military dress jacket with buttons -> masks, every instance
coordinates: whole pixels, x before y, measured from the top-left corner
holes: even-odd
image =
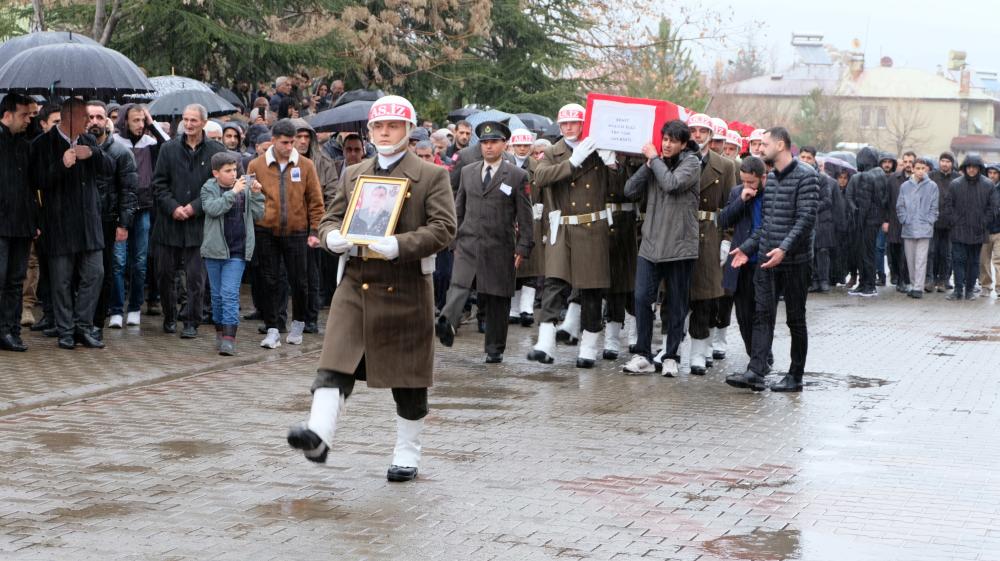
[[[331,231],[340,230],[358,177],[362,175],[383,175],[409,179],[409,189],[394,231],[399,247],[399,256],[391,261],[363,255],[349,258],[343,278],[332,298],[319,368],[353,376],[364,357],[367,384],[376,388],[426,388],[433,384],[434,332],[433,256],[454,241],[457,225],[454,201],[447,170],[426,162],[409,151],[388,172],[377,170],[377,158],[368,159],[347,168],[342,176],[329,210],[320,223],[319,236],[324,242]]]
[[[627,179],[645,163],[645,159],[619,158],[619,166],[623,167],[623,173],[609,175],[607,202],[612,213],[612,223],[609,229],[610,238],[609,245],[609,265],[610,283],[609,292],[616,295],[634,292],[637,264],[639,235],[638,230],[638,214],[635,209],[639,205],[629,200],[625,195],[625,186]],[[618,210],[625,204],[631,206],[632,210]]]
[[[527,192],[528,180],[527,172],[501,159],[500,165],[488,184],[484,185],[482,179],[484,162],[477,162],[463,168],[456,203],[458,226],[451,285],[472,289],[473,280],[478,293],[509,298],[513,296],[516,289],[515,253],[525,258],[531,255],[533,243],[531,208]]]
[[[722,231],[715,220],[709,217],[707,213],[717,213],[726,206],[730,191],[735,185],[734,163],[730,160],[710,150],[704,161],[700,180],[699,213],[699,256],[693,271],[690,288],[690,301],[705,300],[721,297],[725,294],[722,286],[723,276],[723,268],[720,262],[720,245],[723,239]]]
[[[568,162],[573,150],[561,139],[547,149],[535,172],[535,185],[541,192],[546,219],[549,212],[560,210],[562,218],[606,211],[607,187],[610,174],[615,173],[606,166],[595,151],[577,168]],[[577,289],[606,289],[610,287],[609,257],[609,225],[606,219],[598,219],[579,225],[560,224],[554,245],[550,238],[545,244],[545,277],[561,279]]]
[[[530,256],[522,261],[521,266],[517,269],[516,278],[532,278],[544,276],[544,250],[547,225],[543,211],[541,219],[533,219],[532,239],[534,244]],[[528,174],[529,181],[528,194],[533,209],[535,205],[542,204],[541,192],[534,184],[534,174],[539,161],[529,155],[520,167]]]

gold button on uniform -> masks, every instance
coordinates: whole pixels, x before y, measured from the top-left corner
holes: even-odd
[[[585,207],[586,206],[588,208],[590,208],[591,204],[590,206],[590,203],[586,203]]]
[[[363,289],[361,290],[367,291],[369,288],[369,284],[367,283],[363,283],[361,287]]]
[[[388,293],[393,293],[394,291],[394,287],[390,286],[386,288]]]
[[[576,205],[576,203],[575,202],[571,202],[571,206],[575,207]]]

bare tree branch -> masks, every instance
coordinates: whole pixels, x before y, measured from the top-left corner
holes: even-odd
[[[95,12],[91,36],[96,42],[100,39],[104,26],[105,10],[106,0],[95,0]]]
[[[44,8],[42,0],[32,0],[33,12],[33,16],[31,24],[31,31],[45,31],[46,27],[44,13]]]
[[[99,40],[100,44],[106,46],[108,45],[118,23],[122,16],[122,0],[114,0],[111,13],[105,24]]]

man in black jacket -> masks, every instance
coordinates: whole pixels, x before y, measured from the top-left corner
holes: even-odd
[[[109,170],[110,162],[92,135],[85,133],[87,126],[87,108],[83,101],[71,98],[63,104],[60,123],[33,141],[31,166],[35,183],[41,190],[43,231],[41,236],[44,252],[49,260],[49,271],[59,348],[73,349],[76,343],[93,348],[103,348],[104,344],[94,331],[93,319],[104,275],[102,252],[104,247],[98,179]]]
[[[29,182],[29,146],[25,133],[30,121],[31,99],[17,94],[8,94],[0,104],[0,349],[21,352],[28,350],[20,338],[20,326],[23,283],[26,275],[31,243],[37,232],[37,201]]]
[[[111,124],[107,116],[107,107],[102,101],[89,101],[87,105],[88,125],[87,132],[95,137],[98,145],[109,158],[110,166],[98,179],[101,207],[104,242],[103,256],[104,280],[94,316],[95,334],[103,340],[103,328],[109,307],[113,281],[114,256],[116,243],[126,241],[137,205],[137,178],[135,160],[131,152],[120,144],[115,143],[111,133]],[[122,315],[112,319],[111,327],[122,328]]]
[[[756,253],[760,265],[754,279],[755,291],[755,309],[751,347],[751,360],[741,380],[726,380],[730,385],[762,391],[773,339],[778,294],[783,292],[786,309],[787,324],[791,334],[791,363],[788,372],[781,381],[771,386],[771,390],[777,392],[801,392],[808,345],[806,318],[806,300],[811,276],[812,244],[819,197],[819,178],[814,169],[793,159],[790,149],[792,144],[788,130],[776,126],[765,133],[763,142],[764,158],[772,167],[764,194],[761,226],[739,247],[731,252],[734,269],[747,264],[750,256]]]
[[[857,289],[850,291],[849,295],[869,297],[877,295],[875,274],[876,266],[876,239],[883,222],[888,197],[887,178],[885,171],[879,165],[879,155],[873,148],[865,147],[858,152],[857,160],[859,173],[851,177],[847,189],[847,198],[849,210],[861,232],[861,264],[860,279]]]
[[[886,251],[888,258],[890,270],[890,279],[896,287],[897,292],[909,293],[911,282],[903,248],[902,229],[896,210],[896,206],[902,185],[910,178],[916,158],[915,152],[908,151],[903,153],[895,171],[889,175],[888,180],[889,191],[886,212],[886,220],[883,225],[886,236],[887,247]]]
[[[950,230],[944,213],[940,212],[934,227],[934,236],[931,242],[928,257],[925,287],[925,292],[931,292],[936,289],[941,294],[952,287],[948,285],[952,272]],[[939,169],[932,171],[928,177],[937,184],[939,195],[939,208],[943,210],[951,194],[951,183],[961,175],[955,169],[955,157],[949,152],[943,152],[939,158]]]
[[[156,275],[163,305],[163,330],[167,333],[175,333],[177,312],[174,273],[181,265],[185,268],[187,295],[187,302],[180,319],[185,323],[181,338],[193,338],[197,336],[197,326],[201,317],[205,274],[200,252],[204,219],[200,195],[203,184],[212,177],[210,161],[213,155],[227,150],[224,145],[205,137],[203,130],[208,118],[205,107],[194,103],[186,108],[181,116],[184,132],[161,146],[153,177],[153,188],[158,212],[152,234],[156,267]]]
[[[979,271],[979,258],[982,245],[988,237],[989,229],[1000,208],[1000,196],[992,183],[984,174],[985,166],[980,156],[973,154],[966,157],[960,168],[962,175],[951,182],[950,195],[942,208],[951,229],[952,257],[955,279],[954,291],[948,295],[947,300],[975,300],[977,296],[974,290]]]

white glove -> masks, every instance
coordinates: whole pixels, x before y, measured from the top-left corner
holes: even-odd
[[[591,154],[596,150],[596,142],[593,137],[588,137],[579,143],[574,149],[569,161],[573,167],[580,167],[587,158]]]
[[[597,150],[598,154],[606,166],[613,168],[617,168],[617,155],[615,151],[609,150]]]
[[[345,239],[341,234],[339,230],[331,230],[326,237],[326,244],[330,251],[339,254],[349,251],[354,245],[353,243]]]
[[[399,247],[397,238],[395,236],[381,237],[379,241],[369,244],[369,249],[370,249],[382,255],[387,259],[391,260],[396,259],[399,255]]]
[[[720,245],[720,265],[725,265],[726,262],[729,256],[729,253],[731,249],[731,241],[727,240],[723,240]]]

